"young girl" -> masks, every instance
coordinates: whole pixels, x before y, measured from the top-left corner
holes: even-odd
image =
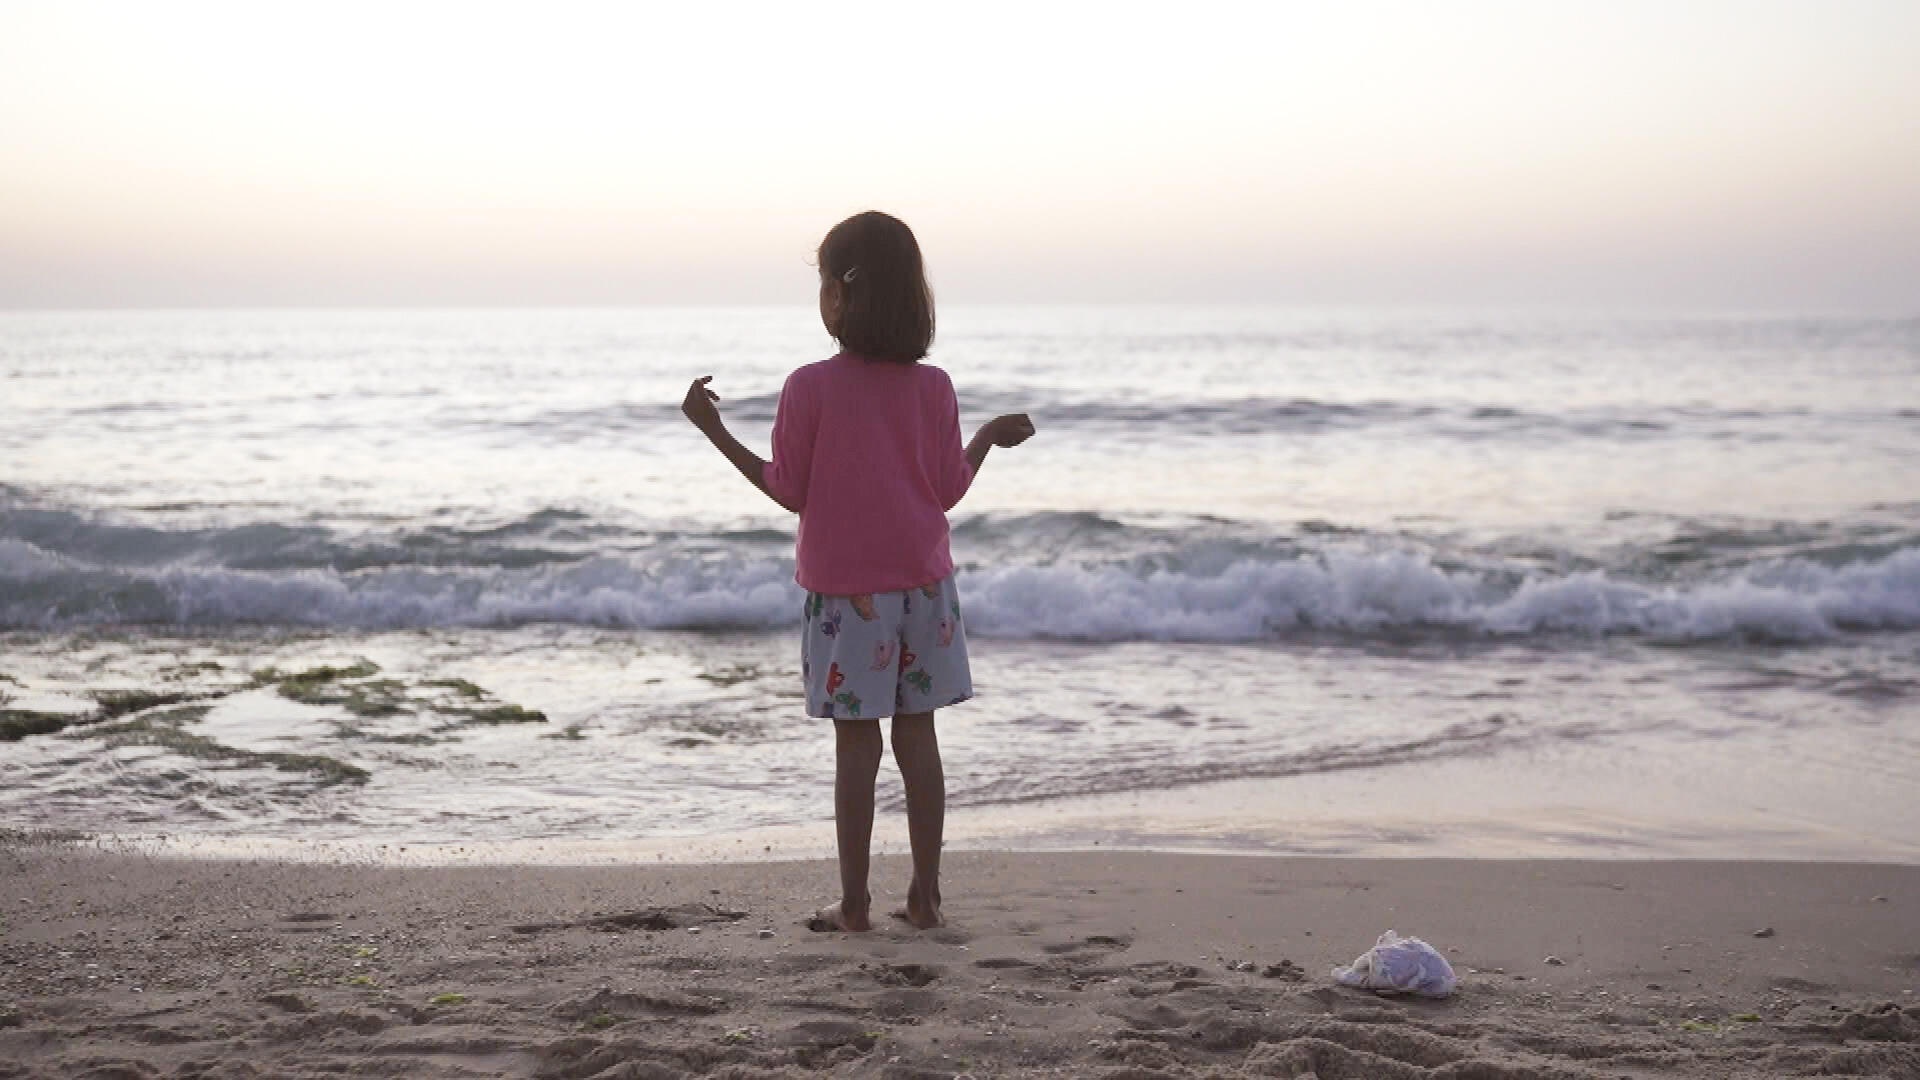
[[[934,710],[968,699],[972,691],[945,514],[962,498],[992,446],[1016,447],[1035,431],[1024,413],[993,418],[962,448],[955,392],[945,371],[924,362],[934,333],[934,309],[916,239],[904,222],[870,211],[836,224],[818,248],[820,315],[842,352],[792,372],[782,390],[773,427],[771,460],[763,461],[726,431],[705,375],[690,385],[682,410],[754,486],[799,517],[795,579],[807,591],[801,669],[809,715],[836,721],[835,811],[842,899],[809,920],[813,929],[861,932],[871,929],[867,882],[876,779],[884,748],[878,718],[891,716],[894,755],[905,787],[913,870],[904,917],[919,929],[942,926],[938,878],[944,818],[944,779],[934,724]]]

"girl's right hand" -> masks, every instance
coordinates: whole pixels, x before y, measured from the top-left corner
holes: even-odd
[[[704,376],[693,381],[683,401],[682,411],[693,424],[704,433],[722,422],[715,404],[719,396],[707,387],[713,376]]]
[[[990,421],[991,433],[990,437],[995,446],[1006,448],[1018,446],[1036,433],[1035,426],[1026,413],[1001,415]]]

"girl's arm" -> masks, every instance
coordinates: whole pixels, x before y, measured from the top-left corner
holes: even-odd
[[[707,387],[713,376],[705,376],[693,381],[683,402],[682,411],[688,418],[754,487],[778,503],[785,505],[768,487],[765,480],[766,462],[743,445],[727,429],[715,405],[719,396]]]
[[[976,474],[984,463],[990,449],[994,446],[1009,448],[1019,445],[1035,433],[1035,427],[1026,413],[1000,415],[981,426],[966,448],[965,457]]]

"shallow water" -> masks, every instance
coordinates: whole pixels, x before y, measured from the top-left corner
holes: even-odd
[[[1300,811],[1286,795],[1422,769],[1487,779],[1552,760],[1569,806],[1618,808],[1639,777],[1679,850],[1758,855],[1782,844],[1884,857],[1920,805],[1920,501],[1920,321],[1563,319],[1195,310],[952,310],[934,357],[954,374],[968,426],[1003,408],[1031,411],[1042,433],[1025,448],[997,452],[953,520],[981,698],[942,716],[957,828],[1042,842],[1047,815],[1077,815],[1074,836],[1127,815],[1102,799],[1190,800],[1200,791],[1260,791],[1200,817],[1175,845],[1286,849],[1273,817]],[[831,781],[822,731],[800,715],[790,519],[741,482],[676,413],[688,377],[712,372],[735,433],[763,446],[781,376],[826,350],[806,311],[48,313],[0,315],[0,691],[16,714],[81,715],[120,690],[182,699],[0,745],[0,813],[8,822],[181,835],[423,843],[710,839],[819,823]],[[1690,756],[1729,786],[1780,792],[1764,832],[1683,795]],[[1454,835],[1466,849],[1514,844],[1511,821]],[[283,675],[360,661],[379,670],[289,685]],[[1471,782],[1434,808],[1436,818],[1489,803]]]

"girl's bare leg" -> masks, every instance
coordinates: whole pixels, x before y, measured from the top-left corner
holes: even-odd
[[[826,923],[821,928],[863,932],[871,929],[868,885],[871,836],[875,803],[875,784],[884,749],[877,719],[837,719],[835,723],[836,743],[835,813],[839,862],[843,899],[836,909],[831,907],[814,918],[813,924]]]
[[[939,884],[940,859],[944,825],[944,775],[934,723],[934,712],[896,714],[892,726],[894,756],[902,776],[907,808],[913,871],[905,914],[908,921],[921,930],[943,925]]]

